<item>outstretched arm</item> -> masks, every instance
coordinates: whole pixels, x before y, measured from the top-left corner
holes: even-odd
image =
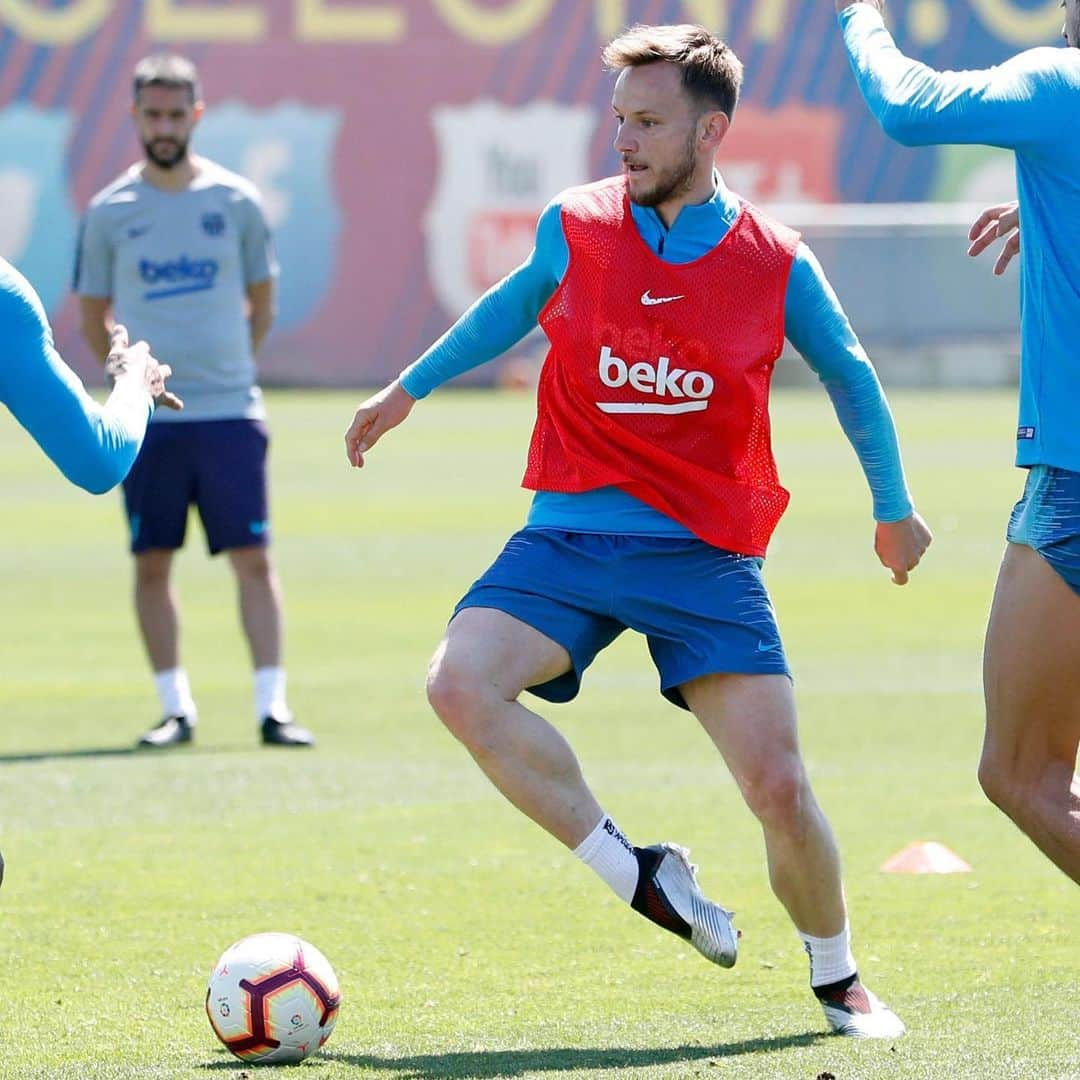
[[[553,201],[541,215],[537,229],[537,244],[527,260],[477,300],[439,340],[388,386],[361,403],[345,436],[347,458],[354,467],[362,467],[365,453],[388,431],[405,420],[416,400],[423,397],[448,380],[497,357],[534,329],[539,313],[556,288],[566,266],[566,247],[562,232],[559,205]]]
[[[856,452],[872,494],[875,520],[875,550],[882,564],[892,571],[894,583],[905,584],[910,570],[917,565],[930,542],[931,534],[914,508],[906,483],[895,425],[879,381],[818,261],[805,245],[800,245],[789,282],[785,312],[785,333],[826,388],[843,429]]]
[[[106,492],[125,476],[139,451],[156,396],[168,407],[181,407],[181,403],[164,389],[164,381],[170,372],[167,366],[157,365],[144,341],[129,347],[124,327],[114,328],[106,369],[113,381],[113,390],[104,406],[97,404],[56,351],[43,308],[29,284],[9,266],[0,263],[0,324],[4,329],[5,342],[0,365],[0,399],[70,481],[92,493]]]

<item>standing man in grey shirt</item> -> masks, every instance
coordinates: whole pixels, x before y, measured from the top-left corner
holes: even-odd
[[[80,296],[82,333],[97,356],[106,358],[113,321],[125,323],[133,338],[146,338],[175,373],[171,384],[186,403],[183,415],[157,414],[123,490],[135,563],[135,607],[162,707],[162,720],[141,737],[143,747],[164,747],[192,741],[198,710],[180,657],[178,604],[170,581],[174,552],[183,545],[189,505],[197,506],[211,555],[226,551],[237,580],[240,611],[253,662],[256,715],[263,743],[292,746],[313,745],[312,734],[294,722],[286,699],[280,587],[270,555],[266,463],[268,439],[253,357],[273,323],[276,267],[268,228],[254,184],[189,151],[189,139],[204,111],[197,72],[190,60],[159,54],[142,60],[134,70],[132,117],[146,157],[92,198],[80,234],[75,287]]]

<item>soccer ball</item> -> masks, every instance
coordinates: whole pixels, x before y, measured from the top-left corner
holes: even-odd
[[[235,1056],[248,1063],[298,1063],[325,1044],[335,1026],[341,999],[338,981],[332,967],[320,951],[299,938],[286,933],[260,933],[243,938],[224,952],[209,977],[205,1006],[210,1023],[217,1037]]]

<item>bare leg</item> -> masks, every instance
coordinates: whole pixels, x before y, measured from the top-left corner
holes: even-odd
[[[255,669],[280,666],[282,651],[282,607],[280,585],[267,548],[259,545],[229,550],[228,555],[236,576],[241,619]]]
[[[569,744],[553,726],[516,700],[526,687],[542,683],[569,670],[571,660],[563,648],[534,629],[501,611],[485,608],[465,609],[452,621],[430,664],[427,696],[440,719],[465,746],[495,786],[516,807],[572,850],[578,846],[599,822],[603,812],[585,782],[577,760]]]
[[[1023,545],[1009,544],[1002,562],[987,631],[984,658],[984,686],[986,702],[986,732],[978,776],[985,792],[1071,880],[1080,884],[1080,785],[1075,774],[1080,733],[1080,599],[1038,553]]]
[[[155,549],[136,554],[134,592],[135,606],[142,639],[154,673],[170,670],[179,666],[179,608],[171,582],[172,550]]]
[[[799,750],[792,687],[785,675],[710,675],[689,682],[681,688],[687,702],[723,756],[746,802],[763,827],[771,886],[800,932],[827,939],[841,933],[847,921],[838,850],[831,829],[811,790]]]

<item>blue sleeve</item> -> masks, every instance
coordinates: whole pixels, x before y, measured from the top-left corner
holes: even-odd
[[[139,450],[153,407],[149,395],[125,385],[114,390],[104,408],[94,401],[54,348],[51,330],[37,296],[21,276],[0,264],[0,326],[4,343],[0,361],[0,399],[70,482],[97,495],[115,486],[127,474]]]
[[[559,284],[568,263],[568,249],[562,229],[560,199],[550,202],[539,218],[535,247],[528,258],[475,302],[442,337],[416,361],[402,372],[400,383],[411,397],[422,398],[450,379],[493,359],[518,342],[535,327],[540,312]]]
[[[825,386],[842,427],[855,450],[872,493],[874,519],[883,522],[899,521],[911,514],[914,506],[907,488],[894,421],[876,373],[814,254],[800,243],[789,280],[785,306],[785,335]]]
[[[1060,138],[1074,104],[1067,110],[1053,107],[1054,87],[1065,85],[1056,73],[1063,50],[1044,47],[1022,52],[1001,65],[984,70],[941,73],[903,55],[897,47],[880,14],[867,4],[855,4],[839,14],[844,42],[860,90],[871,112],[889,136],[906,145],[979,144],[1015,149]]]

